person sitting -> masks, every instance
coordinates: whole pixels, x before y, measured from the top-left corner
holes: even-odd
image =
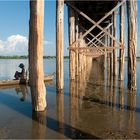
[[[19,67],[22,69],[21,72],[16,71],[14,76],[15,78],[15,80],[26,80],[27,78],[27,73],[25,67],[23,63],[20,63]]]

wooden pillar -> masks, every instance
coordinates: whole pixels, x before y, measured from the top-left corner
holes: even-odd
[[[82,53],[79,53],[79,74],[82,70]],[[82,47],[82,41],[80,39],[79,43],[79,47]],[[82,36],[82,31],[80,29],[79,38]]]
[[[57,0],[56,3],[56,7],[57,11],[56,16],[56,27],[57,25],[56,30],[56,85],[58,90],[59,90],[63,89],[64,83],[64,65],[63,63],[64,59],[64,55],[63,51],[64,47],[64,0]]]
[[[44,81],[43,61],[43,39],[44,21],[44,0],[33,0],[35,1],[30,1],[30,12],[29,31],[29,83],[31,87],[32,101],[33,110],[36,111],[44,111],[46,108],[46,91]]]
[[[74,10],[69,7],[68,9],[69,11],[68,10],[69,16],[69,42],[70,48],[71,46],[75,40],[75,15]],[[75,79],[75,52],[71,50],[70,51],[70,79]]]
[[[137,39],[137,0],[128,0],[127,2],[128,18],[128,88],[131,90],[136,90],[136,55]]]
[[[110,79],[112,79],[113,75],[113,53],[110,53]],[[113,47],[113,40],[114,39],[110,38],[110,46]],[[110,34],[113,35],[113,25],[110,29]],[[113,16],[112,14],[111,24],[113,21]]]
[[[76,41],[79,39],[79,32],[78,19],[78,14],[75,14],[75,29]],[[76,50],[76,57],[75,61],[76,67],[76,76],[78,76],[79,72],[78,70],[79,66],[78,67],[79,63],[79,57],[78,50]],[[79,44],[77,42],[76,47],[79,47]]]
[[[106,79],[110,79],[110,53],[107,53],[107,74],[108,78]],[[108,35],[106,35],[106,45],[109,46],[110,46],[110,40]],[[109,29],[106,30],[109,32]]]
[[[115,48],[113,51],[113,76],[116,76],[117,74],[117,53]],[[116,34],[116,14],[114,11],[113,16],[113,34],[115,38],[117,37]],[[113,40],[113,47],[116,47],[116,41]]]
[[[120,46],[123,47],[124,47],[124,43],[125,41],[124,37],[125,29],[124,30],[125,22],[125,5],[123,4],[120,8],[120,41],[122,45]],[[125,54],[124,49],[120,49],[119,59],[120,57],[119,64],[119,78],[120,80],[124,80],[124,66]]]

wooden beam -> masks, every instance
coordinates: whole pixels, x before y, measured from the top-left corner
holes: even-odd
[[[107,47],[104,43],[91,33],[88,33],[99,42],[102,43],[100,44],[104,46]],[[83,27],[81,26],[82,29],[86,31],[88,31]],[[95,45],[95,44],[94,43],[94,45]]]
[[[131,90],[136,90],[136,56],[137,40],[137,0],[128,0],[127,2],[128,18],[128,88]]]
[[[125,34],[124,36],[125,30],[124,26],[125,28],[125,4],[123,4],[120,8],[120,41],[122,45],[123,48],[125,44],[124,45],[125,41],[125,36],[124,38]],[[123,49],[121,49],[119,55],[120,60],[119,61],[119,78],[120,80],[124,80],[124,66],[125,54],[125,50]]]
[[[63,65],[64,59],[64,51],[63,53],[64,47],[64,0],[57,0],[56,3],[57,14],[56,17],[56,84],[57,90],[62,90],[64,86],[64,63]]]
[[[97,36],[94,37],[97,37],[98,39],[100,39],[100,34],[102,36],[101,34],[103,33],[103,31],[100,32]],[[107,27],[105,27],[106,30],[112,26],[112,23],[110,23]],[[94,38],[91,40],[91,42],[88,43],[87,46],[96,39]],[[103,35],[105,35],[105,33]],[[96,43],[96,41],[94,43]],[[98,37],[99,37],[99,38]]]
[[[87,50],[91,51],[100,50],[108,50],[121,49],[125,49],[122,47],[105,47],[99,46],[101,47],[80,47],[78,48],[72,47],[68,49],[75,51],[76,50]]]
[[[69,43],[70,47],[73,43],[74,41],[75,43],[75,13],[73,9],[69,7],[68,9],[69,17],[69,30],[70,36],[69,34],[69,39],[70,45]],[[70,79],[75,79],[75,52],[70,50]],[[76,44],[73,46],[75,49]]]
[[[76,42],[78,40],[79,36],[79,28],[78,19],[78,15],[76,12],[75,17],[75,34]],[[76,57],[75,61],[76,69],[76,73],[75,73],[77,77],[79,74],[79,69],[78,71],[79,65],[79,55],[77,50],[76,52]],[[77,42],[76,47],[79,47],[79,45]]]
[[[96,23],[88,30],[81,36],[82,37],[78,39],[80,40],[76,40],[79,41],[83,38],[96,27],[100,25],[99,24],[103,21],[110,15],[115,11],[117,10],[115,9],[117,9],[127,0],[124,0],[121,2],[116,6],[102,18]],[[86,15],[81,11],[73,6],[72,4],[68,3],[66,4],[71,7],[80,14],[90,21],[94,22],[93,21],[93,20]],[[107,32],[102,28],[104,32],[105,31],[111,38],[112,36],[112,39],[116,40],[111,34]],[[76,41],[70,46],[73,47],[71,46],[75,45]]]
[[[111,53],[109,57],[110,57],[110,82],[112,82],[113,70],[113,53]],[[113,45],[113,41],[111,37],[109,42],[111,47],[114,48]],[[111,29],[110,27],[110,31],[109,29],[111,35],[112,33],[113,35],[113,25]],[[113,18],[111,18],[111,22],[113,22]]]
[[[34,111],[44,111],[46,108],[46,90],[44,82],[44,78],[43,63],[43,39],[44,21],[44,0],[33,0],[35,1],[30,0],[30,12],[29,31],[29,83],[31,88],[32,102],[32,106]]]
[[[117,53],[115,48],[113,51],[113,76],[116,76],[117,74]],[[116,27],[117,28],[116,22],[117,23],[116,19],[117,21],[117,18],[115,12],[113,14],[113,34],[115,38],[117,37],[116,33],[117,31]],[[115,40],[113,40],[113,47],[116,47],[117,45]]]

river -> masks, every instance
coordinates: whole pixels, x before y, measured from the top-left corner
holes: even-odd
[[[125,138],[140,138],[140,88],[138,84],[140,81],[140,61],[137,61],[137,91],[131,92],[127,90],[127,63],[125,60],[125,78],[124,82],[119,81],[118,79],[110,81],[104,73],[100,65],[97,61],[93,61],[90,72],[88,69],[84,72],[74,81],[69,81],[69,60],[64,60],[64,84],[65,84],[63,93],[57,93],[56,90],[55,80],[51,83],[46,85],[47,99],[47,111],[38,113],[32,112],[30,89],[28,86],[21,86],[5,87],[0,87],[0,138],[19,139],[44,138],[42,139],[50,138],[48,139],[79,138]],[[0,79],[13,79],[14,71],[19,70],[18,66],[21,62],[25,64],[26,68],[28,68],[28,61],[25,59],[16,60],[12,59],[2,60],[1,58],[0,63]],[[44,59],[44,70],[45,74],[52,73],[56,71],[55,60],[50,60]]]

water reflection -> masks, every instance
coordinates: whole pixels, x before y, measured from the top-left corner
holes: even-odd
[[[119,93],[118,97],[119,99],[118,100],[119,108],[122,109],[124,108],[124,81],[119,81],[118,86],[119,84],[118,95]]]
[[[27,98],[29,94],[28,87],[24,85],[20,85],[16,87],[15,90],[17,94],[21,93],[22,95],[23,96],[19,99],[22,101],[25,101]]]
[[[46,119],[46,111],[40,112],[34,112],[33,110],[32,117],[32,134],[31,138],[34,139],[45,139],[46,137],[46,122],[47,124]]]
[[[58,125],[58,132],[61,132],[59,133],[64,134],[64,93],[61,89],[60,91],[57,91],[56,100],[57,104],[56,105],[56,110]]]

